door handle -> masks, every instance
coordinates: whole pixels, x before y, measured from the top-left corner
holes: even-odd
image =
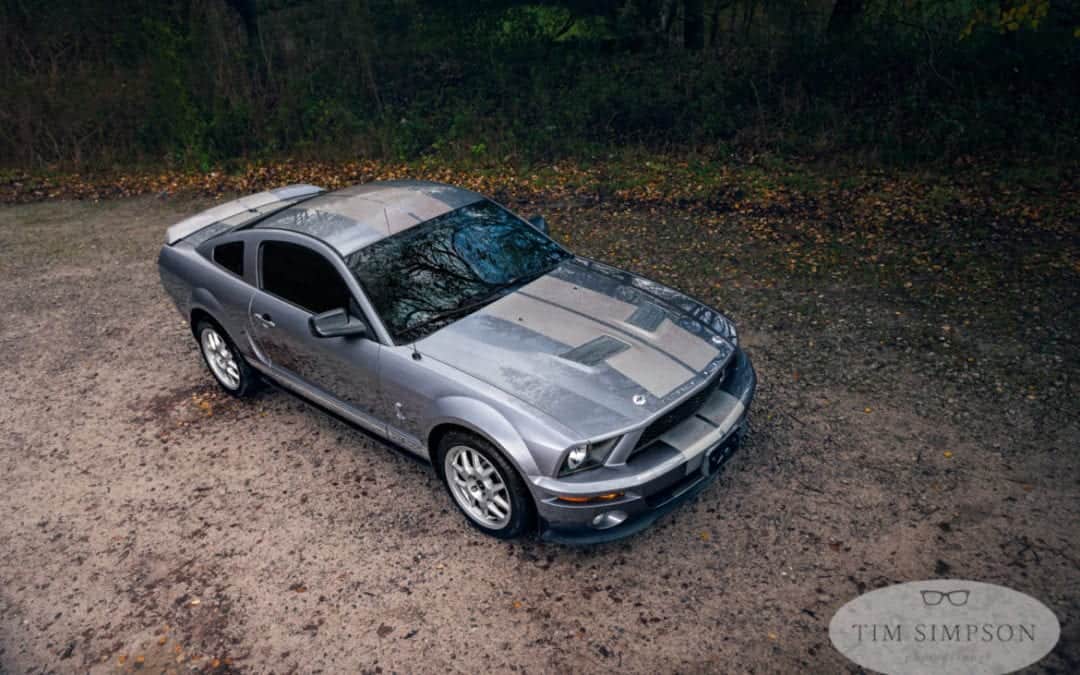
[[[273,327],[276,325],[273,321],[271,315],[268,313],[255,313],[255,318],[265,325],[269,327]]]

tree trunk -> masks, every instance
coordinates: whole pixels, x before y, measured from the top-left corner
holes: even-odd
[[[683,23],[684,41],[684,48],[691,50],[701,50],[704,46],[705,29],[704,6],[704,0],[684,0],[683,6],[684,12]]]
[[[831,38],[839,38],[851,36],[863,12],[865,0],[837,0],[827,26],[827,35]]]
[[[710,48],[713,49],[716,47],[719,30],[719,19],[722,8],[723,9],[721,0],[715,2],[710,22],[709,35],[709,39],[708,43]]]
[[[258,14],[256,4],[256,0],[226,0],[226,3],[235,10],[243,22],[248,40],[249,48],[254,51],[259,42],[258,29]]]

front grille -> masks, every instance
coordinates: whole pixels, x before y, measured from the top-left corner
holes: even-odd
[[[645,447],[698,411],[724,378],[724,370],[720,371],[707,383],[695,393],[674,407],[646,427],[635,448],[635,452]]]

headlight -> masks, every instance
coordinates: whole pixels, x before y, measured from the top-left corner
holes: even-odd
[[[621,437],[616,437],[593,443],[586,443],[573,446],[567,450],[558,475],[563,476],[602,465]]]
[[[571,471],[576,470],[581,467],[587,458],[589,446],[586,444],[577,446],[571,449],[567,456],[566,468]]]

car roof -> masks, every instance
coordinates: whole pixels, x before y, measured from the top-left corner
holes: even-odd
[[[258,229],[267,228],[284,229],[311,235],[327,243],[342,255],[348,255],[379,240],[406,230],[419,224],[453,210],[484,199],[482,195],[465,189],[434,182],[411,180],[366,183],[319,195],[285,209],[257,222],[253,227]]]

